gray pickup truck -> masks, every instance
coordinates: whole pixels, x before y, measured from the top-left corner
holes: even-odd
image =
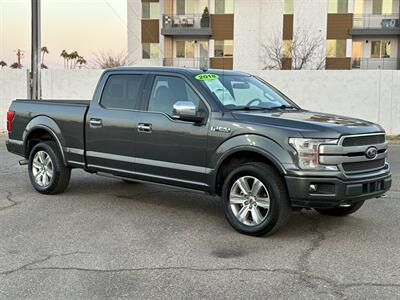
[[[292,210],[310,207],[325,215],[342,216],[356,212],[366,199],[381,197],[391,187],[391,174],[386,160],[388,146],[383,129],[378,125],[363,120],[313,112],[302,109],[262,79],[241,72],[148,67],[144,68],[118,68],[104,71],[91,101],[56,101],[14,100],[7,115],[8,139],[6,143],[9,151],[25,158],[19,164],[27,164],[31,183],[38,192],[45,194],[56,194],[64,191],[69,184],[71,169],[80,168],[92,173],[103,174],[127,180],[140,180],[198,190],[221,197],[226,218],[237,231],[251,235],[260,235],[275,232],[288,218]]]

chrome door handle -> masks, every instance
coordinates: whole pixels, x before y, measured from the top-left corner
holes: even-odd
[[[93,127],[101,127],[102,125],[102,120],[100,119],[91,118],[90,121],[90,126]]]
[[[149,124],[139,123],[137,127],[137,131],[140,132],[147,133],[151,133],[152,131],[152,124]]]

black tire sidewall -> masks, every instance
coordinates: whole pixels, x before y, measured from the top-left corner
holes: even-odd
[[[42,142],[33,147],[29,157],[28,172],[31,183],[35,189],[41,193],[49,193],[55,188],[60,177],[60,162],[58,157],[53,148],[47,142]],[[47,187],[43,187],[37,184],[34,178],[32,170],[33,159],[35,155],[38,151],[43,151],[47,153],[50,157],[52,161],[53,167],[53,175],[50,181],[50,183]]]
[[[222,198],[225,215],[229,223],[239,232],[252,235],[260,235],[265,234],[273,230],[275,226],[278,222],[281,210],[281,196],[277,180],[279,180],[276,174],[267,168],[262,168],[254,164],[248,163],[250,164],[245,164],[237,168],[230,173],[226,179],[223,188]],[[236,180],[243,176],[252,176],[260,180],[264,184],[268,191],[270,198],[270,210],[265,220],[257,226],[249,226],[242,223],[236,218],[230,206],[229,197],[232,186]]]

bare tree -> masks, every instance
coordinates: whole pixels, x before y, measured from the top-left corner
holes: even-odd
[[[291,69],[297,70],[308,69],[320,70],[324,68],[325,64],[324,46],[325,40],[321,37],[313,35],[311,30],[299,30],[294,33],[292,41],[284,41],[276,36],[265,43],[261,44],[262,52],[261,59],[265,65],[264,69],[276,69],[281,70],[286,68],[285,62],[291,63]]]
[[[91,67],[96,68],[104,69],[128,65],[128,60],[127,55],[123,52],[118,53],[114,53],[111,51],[103,52],[105,51],[99,51],[98,53],[94,53],[94,58],[91,62]]]

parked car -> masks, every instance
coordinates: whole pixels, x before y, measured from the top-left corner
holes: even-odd
[[[19,163],[27,164],[31,183],[38,192],[45,194],[62,193],[68,186],[72,168],[81,168],[90,173],[111,175],[126,180],[140,180],[203,191],[221,197],[227,221],[239,232],[251,235],[260,235],[274,232],[287,221],[293,209],[312,208],[323,214],[334,216],[349,215],[358,210],[367,199],[381,197],[391,187],[391,174],[386,159],[388,146],[383,129],[378,125],[358,119],[308,111],[301,108],[262,79],[241,72],[148,67],[144,68],[118,68],[104,71],[100,79],[91,101],[35,100],[14,100],[7,115],[8,139],[7,150],[26,158]]]

